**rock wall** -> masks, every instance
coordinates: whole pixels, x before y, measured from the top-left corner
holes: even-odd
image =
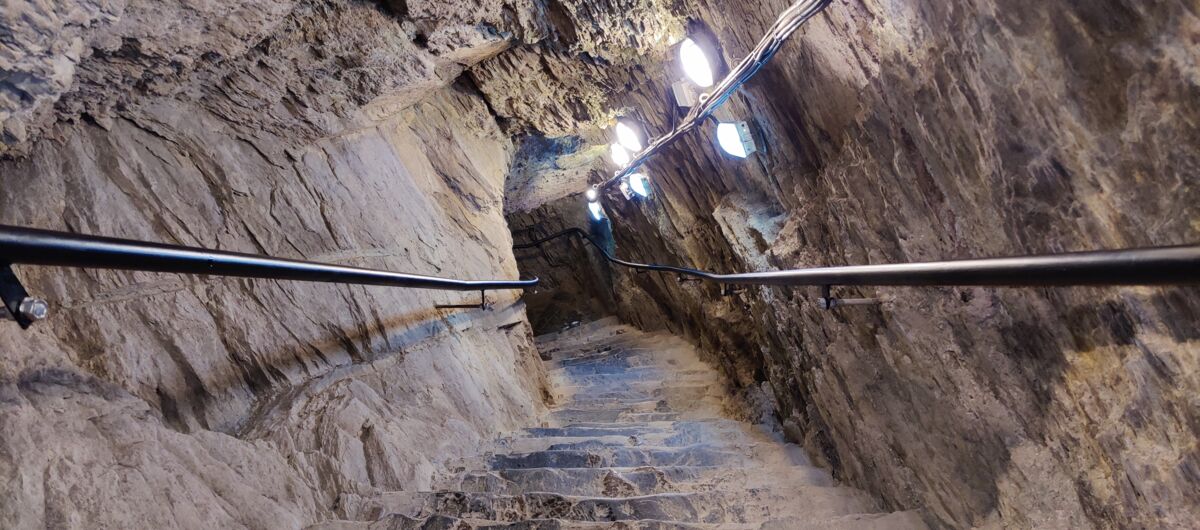
[[[364,2],[132,2],[92,3],[34,2],[4,13],[21,38],[66,39],[69,51],[54,44],[1,66],[9,73],[39,62],[74,65],[61,86],[42,85],[46,98],[24,99],[44,77],[10,74],[0,86],[5,95],[6,128],[29,134],[5,138],[9,157],[0,162],[0,223],[208,247],[467,279],[515,278],[518,274],[503,216],[503,188],[514,148],[471,83],[451,84],[463,68],[510,45],[497,28],[401,18],[380,5]],[[474,452],[482,439],[535,422],[543,407],[545,381],[516,292],[489,293],[495,310],[435,310],[434,304],[473,302],[479,294],[17,266],[16,271],[32,293],[50,300],[52,317],[27,331],[0,325],[0,528],[189,527],[299,528],[317,521],[356,517],[357,500],[385,491],[425,489],[441,462]],[[114,52],[106,34],[124,44]],[[173,65],[183,55],[196,62]]]
[[[319,259],[460,277],[515,276],[506,217],[523,238],[586,222],[578,192],[613,170],[602,160],[614,116],[635,115],[653,132],[670,128],[668,85],[680,76],[671,48],[685,33],[710,35],[721,44],[719,67],[741,58],[788,3],[778,0],[733,4],[706,0],[370,2],[364,0],[38,1],[19,3],[1,12],[0,113],[0,222]],[[741,163],[717,153],[705,128],[649,164],[656,197],[638,204],[606,196],[617,251],[634,259],[735,271],[1185,243],[1200,240],[1198,10],[1191,0],[997,3],[860,0],[834,3],[727,105],[759,135],[760,153]],[[0,326],[5,354],[0,366],[0,526],[292,526],[353,515],[358,496],[424,484],[439,457],[460,455],[481,436],[528,422],[537,411],[542,384],[520,307],[508,296],[494,313],[435,313],[429,307],[466,296],[445,293],[28,268],[18,274],[56,309],[52,320],[27,333]],[[712,287],[579,262],[579,248],[559,246],[525,260],[560,290],[530,297],[539,328],[612,310],[644,328],[668,327],[695,337],[746,389],[769,383],[787,427],[845,480],[879,495],[894,508],[922,508],[930,522],[953,527],[1187,527],[1200,516],[1199,377],[1200,311],[1196,289],[846,289],[888,299],[880,306],[827,313],[814,309],[815,289],[752,289],[728,298]]]
[[[728,272],[1192,243],[1200,240],[1200,79],[1196,68],[1200,21],[1194,2],[915,2],[866,0],[836,3],[799,32],[776,59],[730,101],[728,111],[751,122],[761,151],[741,163],[721,156],[705,127],[647,165],[657,195],[643,204],[605,196],[618,254],[626,258]],[[950,527],[1068,528],[1187,528],[1200,516],[1200,410],[1194,398],[1200,388],[1200,305],[1196,288],[931,289],[838,289],[841,296],[879,296],[886,304],[827,312],[815,308],[816,289],[754,288],[727,298],[714,287],[618,270],[559,267],[562,284],[607,286],[623,319],[648,328],[664,326],[695,336],[745,386],[768,380],[793,437],[801,439],[845,480],[878,494],[895,508],[923,508],[930,522]],[[579,136],[582,154],[609,140],[604,121],[586,112],[575,130],[561,122],[573,109],[602,108],[639,118],[652,133],[670,128],[667,88],[678,74],[667,42],[632,63],[620,55],[559,57],[544,53],[543,65],[498,57],[470,71],[510,129]],[[758,1],[732,8],[726,3],[691,1],[674,9],[691,31],[709,33],[721,43],[722,63],[734,62],[759,38],[787,2]],[[583,200],[577,196],[553,197],[508,216],[524,227],[586,226]],[[507,71],[523,81],[524,95],[504,83],[507,99],[566,102],[548,109],[498,105],[488,83]],[[552,81],[595,72],[603,80],[577,96],[539,93]],[[596,155],[596,167],[571,183],[578,191],[614,170]],[[594,258],[561,244],[547,251],[553,260]],[[522,267],[539,271],[546,258],[522,253]]]

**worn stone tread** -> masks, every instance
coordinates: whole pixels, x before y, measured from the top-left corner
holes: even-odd
[[[449,470],[434,481],[439,490],[419,492],[385,492],[357,500],[352,512],[371,528],[432,529],[664,529],[919,528],[908,515],[880,513],[874,500],[860,491],[838,486],[828,472],[813,466],[798,446],[784,442],[777,431],[722,416],[727,395],[718,373],[702,363],[690,345],[665,333],[641,333],[612,322],[587,325],[537,340],[551,374],[558,406],[547,415],[545,424],[499,438],[489,452],[449,463]]]

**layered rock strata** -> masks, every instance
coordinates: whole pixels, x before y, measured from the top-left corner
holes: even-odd
[[[452,83],[464,67],[505,49],[511,38],[483,25],[417,23],[368,2],[132,2],[28,2],[3,13],[15,40],[6,40],[4,96],[7,159],[0,162],[0,223],[263,254],[466,279],[517,278],[503,215],[503,186],[514,148],[472,85]],[[474,301],[479,294],[19,266],[16,272],[32,293],[51,302],[52,317],[27,331],[0,325],[0,526],[7,528],[68,527],[293,527],[344,516],[345,505],[375,491],[426,487],[442,461],[473,452],[477,443],[530,422],[542,409],[544,377],[517,292],[488,293],[494,310],[435,310],[434,305]]]
[[[713,144],[711,127],[683,140],[647,165],[656,196],[640,204],[605,196],[617,253],[625,258],[729,272],[1194,243],[1200,239],[1199,79],[1195,68],[1200,19],[1189,2],[985,3],[924,4],[839,1],[805,27],[724,109],[751,123],[760,151],[744,162],[726,158]],[[650,329],[665,327],[698,339],[746,388],[769,381],[792,433],[847,481],[881,495],[895,508],[925,508],[931,522],[952,527],[1189,527],[1199,514],[1196,402],[1200,309],[1195,288],[1055,289],[838,289],[842,296],[882,297],[885,304],[826,312],[816,308],[817,289],[753,288],[728,298],[713,286],[598,266],[553,267],[551,263],[598,258],[577,247],[559,245],[521,255],[523,270],[551,276],[560,285],[589,285],[579,296],[613,299],[622,318]],[[556,137],[564,110],[588,104],[635,117],[653,134],[671,127],[666,88],[680,76],[666,45],[635,66],[607,65],[605,77],[627,82],[597,85],[569,105],[549,110],[497,107],[508,119]],[[717,37],[721,65],[731,63],[747,52],[786,2],[758,2],[733,9],[722,3],[688,2],[689,31]],[[530,239],[567,225],[589,228],[580,191],[613,171],[596,153],[596,167],[571,181],[577,194],[549,198],[508,216]],[[533,101],[553,101],[562,94],[540,96],[538,75],[554,79],[594,69],[589,57],[517,69]],[[591,119],[579,120],[580,154],[612,139],[591,131]],[[565,295],[534,306],[534,314],[555,314]],[[474,68],[494,78],[504,58]]]

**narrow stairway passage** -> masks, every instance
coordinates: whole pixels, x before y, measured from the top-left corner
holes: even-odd
[[[914,512],[885,513],[862,491],[838,486],[826,471],[811,465],[800,447],[785,442],[768,427],[737,421],[722,412],[731,401],[720,374],[702,362],[691,344],[667,333],[644,333],[608,319],[538,338],[538,346],[550,372],[557,404],[546,424],[497,440],[493,450],[456,464],[431,492],[391,492],[342,506],[350,521],[320,525],[325,528],[449,529],[781,529],[835,528],[856,529],[914,529],[926,527]]]

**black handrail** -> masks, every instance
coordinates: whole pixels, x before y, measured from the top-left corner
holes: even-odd
[[[1132,249],[914,263],[811,268],[753,273],[720,274],[689,268],[632,262],[616,258],[580,228],[572,228],[526,244],[515,245],[514,249],[532,248],[553,240],[572,235],[581,237],[597,249],[610,262],[633,269],[680,274],[724,284],[836,286],[858,285],[879,286],[996,286],[1000,287],[1200,284],[1200,245]]]
[[[0,266],[14,264],[145,271],[154,272],[368,285],[461,291],[478,291],[531,288],[537,285],[540,280],[461,280],[394,272],[207,249],[0,225]]]

